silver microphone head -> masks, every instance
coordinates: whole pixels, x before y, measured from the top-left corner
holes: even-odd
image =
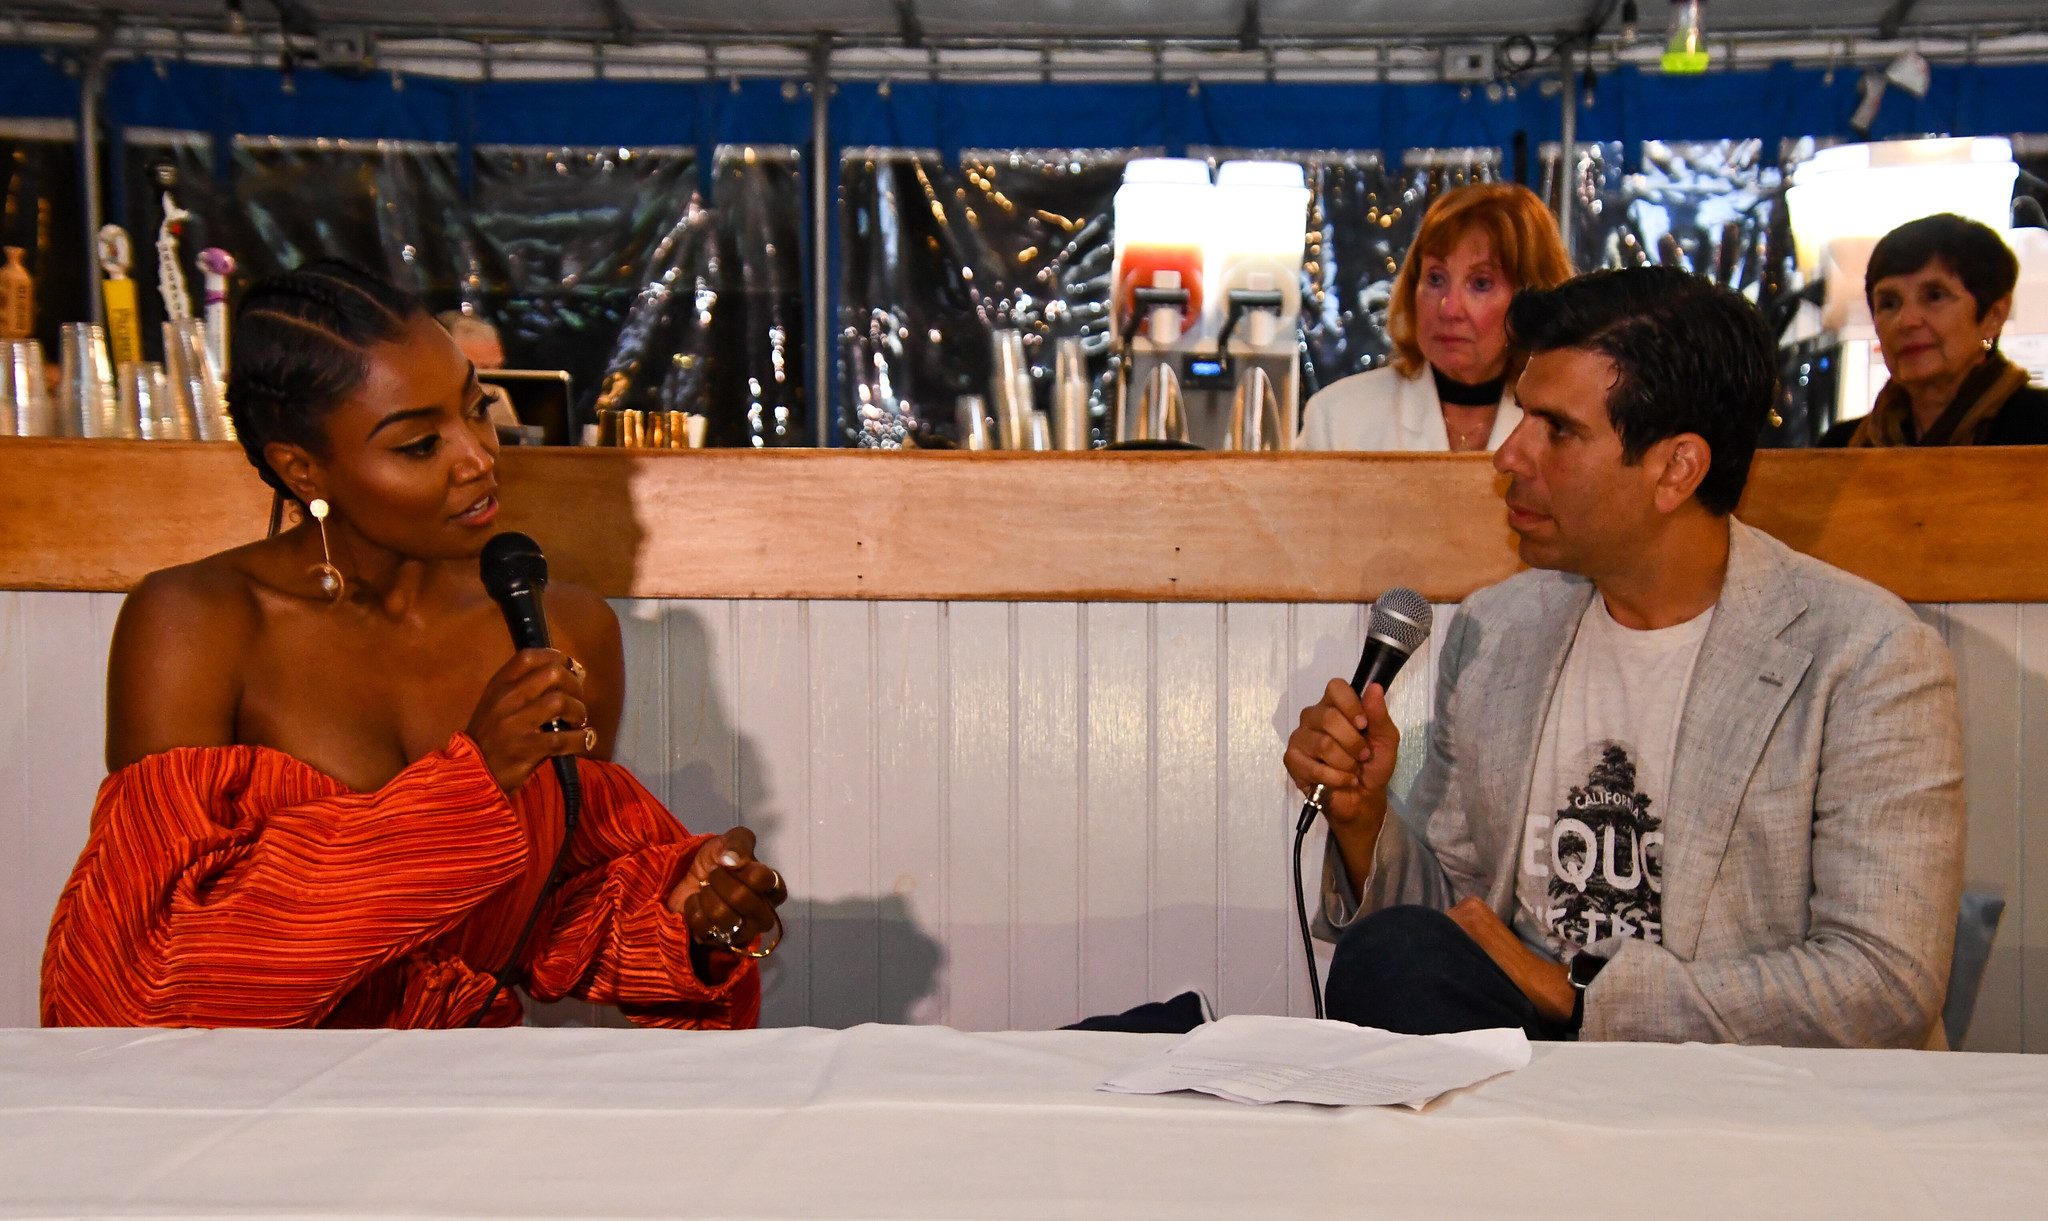
[[[1426,599],[1416,591],[1405,587],[1398,587],[1384,593],[1372,606],[1367,632],[1368,638],[1377,638],[1407,654],[1412,654],[1428,639],[1432,624],[1432,608]]]

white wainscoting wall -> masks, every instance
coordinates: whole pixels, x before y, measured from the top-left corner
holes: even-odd
[[[1345,605],[641,600],[616,602],[625,633],[630,693],[618,754],[692,829],[747,824],[791,885],[788,939],[765,974],[764,1024],[842,1026],[865,1021],[944,1023],[967,1029],[1046,1028],[1197,987],[1226,1012],[1307,1013],[1307,984],[1293,923],[1288,854],[1296,808],[1278,757],[1300,707],[1356,663],[1363,613]],[[52,905],[83,839],[101,767],[106,649],[121,595],[0,591],[0,1025],[33,1025],[41,945]],[[1969,1038],[1971,1049],[2048,1051],[2048,605],[1920,606],[1951,643],[1962,688],[1971,815],[1969,883],[2010,903]],[[1426,722],[1434,657],[1410,665],[1392,693],[1396,718],[1412,732]],[[605,1020],[574,1005],[557,1007],[550,1020]],[[1313,886],[1321,849],[1314,836],[1304,862]]]

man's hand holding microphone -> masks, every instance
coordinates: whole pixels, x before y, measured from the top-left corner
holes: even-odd
[[[1323,790],[1319,806],[1338,844],[1354,887],[1360,886],[1371,870],[1375,845],[1388,810],[1387,790],[1396,765],[1401,733],[1387,712],[1384,688],[1375,682],[1366,686],[1363,697],[1342,679],[1331,679],[1320,702],[1302,710],[1299,727],[1290,735],[1284,757],[1286,771],[1305,796],[1313,798],[1319,785]]]

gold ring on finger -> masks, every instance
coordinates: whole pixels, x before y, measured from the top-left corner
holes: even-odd
[[[734,952],[745,957],[757,960],[767,958],[775,952],[784,936],[784,929],[778,913],[774,915],[774,940],[764,948],[757,948],[753,946],[731,946]]]
[[[598,744],[598,733],[594,728],[585,726],[583,730],[583,747],[585,752],[593,752]]]

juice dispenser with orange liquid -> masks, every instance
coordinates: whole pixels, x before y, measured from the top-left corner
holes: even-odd
[[[1185,361],[1201,344],[1211,200],[1214,194],[1206,162],[1191,159],[1151,158],[1130,161],[1114,201],[1114,249],[1112,315],[1120,342],[1115,443],[1183,444],[1189,440],[1182,388]]]

